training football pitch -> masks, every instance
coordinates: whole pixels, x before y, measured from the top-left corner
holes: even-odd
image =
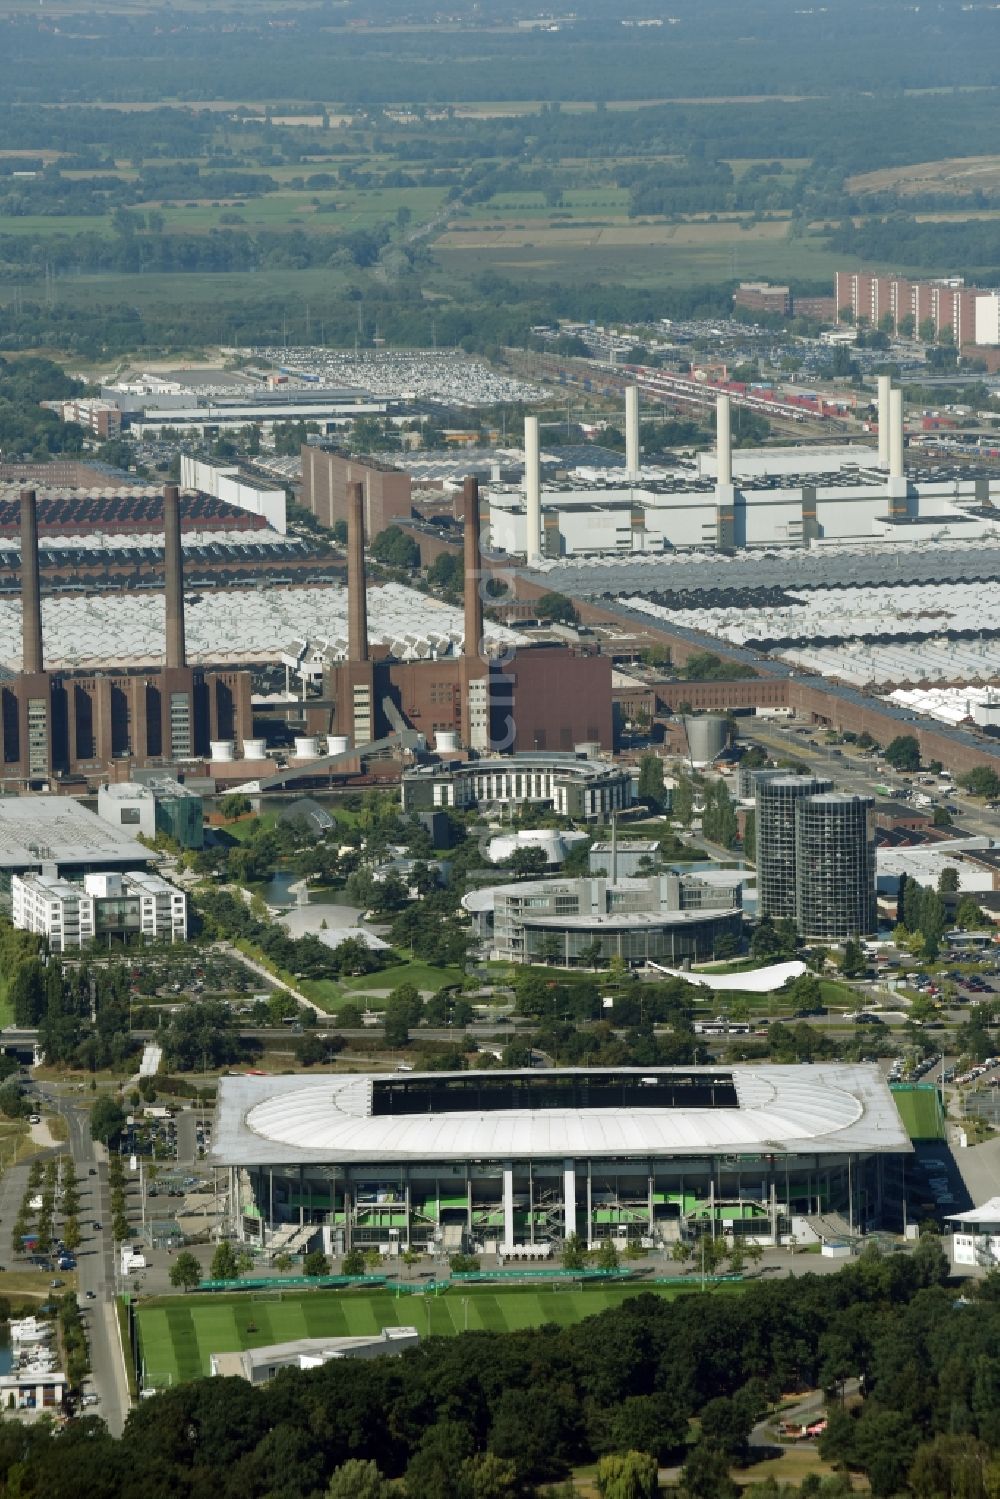
[[[904,1085],[892,1088],[893,1099],[907,1132],[912,1140],[941,1140],[945,1138],[944,1116],[937,1088],[926,1085],[910,1086]]]
[[[624,1299],[649,1292],[669,1297],[698,1291],[696,1280],[673,1287],[626,1285],[566,1289],[534,1284],[502,1289],[474,1285],[437,1295],[396,1295],[393,1290],[310,1291],[274,1293],[193,1294],[151,1301],[135,1308],[146,1387],[163,1387],[210,1374],[209,1356],[215,1352],[232,1352],[306,1337],[353,1336],[380,1332],[386,1326],[413,1325],[419,1333],[450,1336],[465,1330],[511,1331],[553,1323],[566,1325],[619,1305]],[[712,1294],[737,1286],[714,1287]]]

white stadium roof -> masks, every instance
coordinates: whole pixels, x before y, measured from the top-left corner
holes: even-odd
[[[489,1073],[491,1081],[507,1077],[542,1082],[575,1074],[605,1081],[619,1076],[655,1082],[673,1077],[732,1081],[738,1106],[502,1109],[458,1112],[373,1114],[373,1090],[401,1082],[391,1075],[245,1076],[220,1079],[212,1160],[223,1165],[345,1164],[560,1157],[702,1156],[708,1154],[907,1152],[911,1146],[884,1078],[877,1067],[830,1064],[646,1069],[564,1069],[515,1074]],[[403,1080],[441,1087],[451,1077],[469,1080],[470,1074],[410,1074]]]

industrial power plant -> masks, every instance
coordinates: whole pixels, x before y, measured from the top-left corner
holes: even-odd
[[[731,394],[721,391],[715,401],[716,444],[714,452],[662,467],[641,462],[638,386],[625,388],[625,470],[583,466],[561,472],[543,489],[538,416],[525,417],[523,486],[490,486],[489,531],[493,552],[524,558],[530,568],[567,558],[607,555],[656,557],[674,552],[815,547],[946,539],[969,543],[1000,534],[1000,517],[993,508],[1000,491],[1000,481],[981,476],[943,477],[930,471],[907,471],[902,393],[884,374],[878,377],[878,450],[858,445],[733,449]]]

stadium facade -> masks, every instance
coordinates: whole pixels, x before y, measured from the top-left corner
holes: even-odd
[[[911,1147],[887,1086],[877,1066],[818,1065],[530,1070],[223,1078],[219,1084],[212,1162],[228,1170],[230,1226],[240,1238],[273,1253],[320,1245],[337,1254],[354,1247],[451,1253],[464,1248],[522,1257],[545,1256],[574,1232],[592,1245],[606,1238],[664,1243],[704,1231],[778,1243],[811,1219],[839,1215],[847,1231],[861,1232],[899,1222],[903,1158]]]

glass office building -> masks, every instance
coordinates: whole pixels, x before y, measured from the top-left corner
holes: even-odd
[[[795,912],[798,931],[805,938],[843,942],[872,932],[876,926],[874,800],[865,796],[829,793],[810,796],[798,802],[795,809]]]
[[[756,836],[758,887],[758,909],[761,916],[796,919],[796,808],[807,798],[832,791],[832,781],[809,775],[785,774],[761,777],[756,782]]]

